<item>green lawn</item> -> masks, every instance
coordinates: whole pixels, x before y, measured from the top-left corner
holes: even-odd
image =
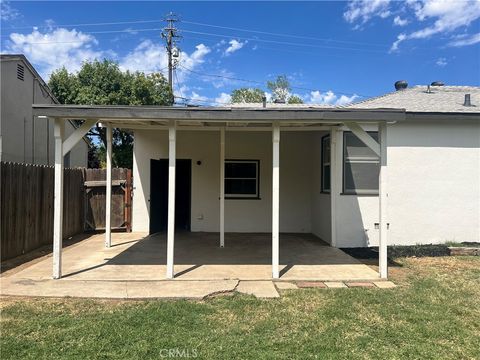
[[[134,301],[130,302],[36,299],[2,299],[1,334],[1,359],[114,359],[167,358],[169,348],[173,355],[188,355],[192,358],[221,359],[367,359],[480,359],[480,259],[471,257],[446,257],[441,258],[396,259],[401,266],[391,268],[391,277],[399,286],[394,289],[306,289],[285,292],[280,299],[258,300],[252,297],[238,295],[212,298],[204,301]]]

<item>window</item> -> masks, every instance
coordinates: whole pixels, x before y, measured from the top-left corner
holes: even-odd
[[[331,159],[330,140],[330,136],[328,135],[323,137],[322,138],[321,154],[322,158],[321,165],[321,192],[329,193],[331,188],[330,186],[331,180],[331,168],[330,163]]]
[[[259,160],[225,160],[225,198],[234,199],[259,199]]]
[[[343,150],[344,158],[343,185],[343,192],[346,194],[378,194],[379,184],[379,157],[367,146],[351,132],[344,132]],[[378,132],[368,132],[371,137],[378,141]]]

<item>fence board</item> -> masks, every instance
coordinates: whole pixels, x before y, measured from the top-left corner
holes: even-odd
[[[25,164],[7,163],[1,162],[0,167],[0,197],[1,201],[0,218],[1,260],[9,259],[23,254],[44,245],[52,244],[53,238],[53,203],[54,181],[54,168],[50,167]],[[64,239],[84,231],[84,207],[85,203],[84,175],[82,169],[65,169],[64,182],[64,218],[63,227]]]

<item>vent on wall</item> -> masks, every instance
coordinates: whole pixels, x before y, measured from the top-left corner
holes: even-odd
[[[19,64],[17,64],[17,79],[22,80],[20,81],[24,81],[24,66],[23,66]]]

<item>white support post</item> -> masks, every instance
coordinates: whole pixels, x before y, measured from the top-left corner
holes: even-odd
[[[379,269],[380,277],[386,279],[388,275],[387,243],[387,232],[388,228],[387,221],[388,223],[387,214],[387,200],[388,196],[387,189],[387,126],[386,122],[379,123],[380,156],[379,190],[379,264]]]
[[[107,142],[106,157],[106,208],[105,231],[105,247],[110,249],[111,245],[111,211],[112,189],[112,129],[110,123],[106,127],[106,138]]]
[[[337,155],[338,149],[337,137],[338,131],[334,126],[330,130],[330,190],[331,212],[331,246],[336,248],[337,242],[336,219],[337,216],[336,211],[336,205],[338,194],[340,193],[339,189],[338,172],[339,165],[337,161],[338,157]]]
[[[279,278],[279,176],[280,154],[280,126],[277,121],[273,123],[273,141],[272,184],[272,276],[275,280]]]
[[[53,249],[53,279],[60,279],[62,275],[62,251],[63,229],[63,173],[64,169],[63,144],[64,130],[65,124],[63,119],[54,119],[55,156],[54,188],[54,226]]]
[[[168,185],[168,214],[167,237],[167,272],[166,276],[169,280],[174,278],[174,244],[175,222],[175,186],[176,164],[176,124],[174,120],[170,120],[169,125],[169,162]]]
[[[220,200],[220,247],[224,248],[225,244],[225,230],[224,226],[225,200],[225,158],[225,129],[223,126],[220,130]]]

